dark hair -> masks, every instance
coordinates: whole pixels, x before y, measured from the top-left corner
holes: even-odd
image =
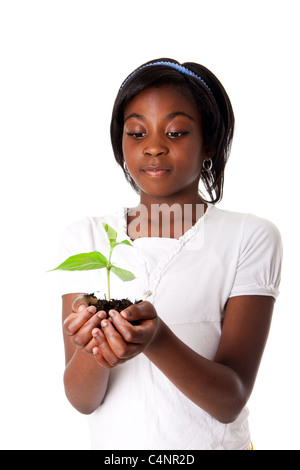
[[[180,65],[177,61],[170,59],[157,59],[144,64],[127,77],[119,91],[114,104],[111,122],[111,140],[115,158],[122,168],[126,178],[135,190],[139,193],[139,188],[124,169],[124,160],[122,148],[122,142],[125,108],[130,101],[142,91],[150,87],[160,87],[166,85],[172,85],[192,97],[202,116],[202,130],[206,147],[211,151],[213,163],[211,171],[202,170],[201,179],[212,203],[218,203],[222,198],[224,179],[224,171],[230,152],[234,129],[234,116],[230,100],[223,86],[213,73],[200,64],[189,62],[181,64],[202,79],[200,79],[192,75],[188,75],[166,64],[151,64],[159,62],[167,62]]]

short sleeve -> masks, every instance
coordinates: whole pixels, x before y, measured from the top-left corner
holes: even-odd
[[[243,234],[237,266],[236,273],[232,289],[229,297],[244,295],[262,295],[271,296],[276,299],[279,293],[279,288],[281,276],[282,252],[282,242],[280,233],[277,227],[269,221],[252,215],[248,215],[245,221]]]

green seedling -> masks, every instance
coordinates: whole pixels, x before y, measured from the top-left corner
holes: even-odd
[[[109,256],[107,259],[104,255],[97,251],[86,253],[77,254],[69,257],[62,263],[51,271],[57,270],[78,271],[106,268],[107,274],[107,288],[108,300],[111,300],[110,293],[110,273],[111,271],[123,281],[130,281],[135,279],[135,275],[129,271],[115,266],[111,261],[112,254],[115,247],[122,244],[132,246],[132,245],[127,239],[120,242],[116,242],[117,236],[117,232],[107,224],[103,222],[103,225],[108,237],[110,248]]]

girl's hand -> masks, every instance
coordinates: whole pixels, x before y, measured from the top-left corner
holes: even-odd
[[[99,364],[106,368],[112,368],[134,357],[144,351],[154,339],[158,328],[159,320],[157,313],[153,305],[150,302],[144,301],[140,303],[132,305],[120,313],[114,310],[109,311],[109,319],[101,320],[101,330],[98,328],[93,329],[92,333],[96,345],[93,349],[93,353],[96,360]]]
[[[70,339],[71,343],[78,348],[91,355],[93,349],[96,345],[92,335],[92,331],[95,327],[99,327],[102,319],[106,317],[105,311],[96,313],[96,306],[88,306],[83,296],[79,296],[72,305],[73,312],[64,320],[63,329],[65,333]]]

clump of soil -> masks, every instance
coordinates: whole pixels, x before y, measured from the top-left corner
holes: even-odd
[[[90,295],[85,295],[88,305],[89,306],[96,306],[97,311],[104,311],[108,314],[109,310],[113,309],[119,312],[134,304],[128,299],[113,299],[109,300],[103,299],[99,299],[93,294],[88,294]],[[140,300],[136,301],[134,303],[138,303],[142,301]]]

